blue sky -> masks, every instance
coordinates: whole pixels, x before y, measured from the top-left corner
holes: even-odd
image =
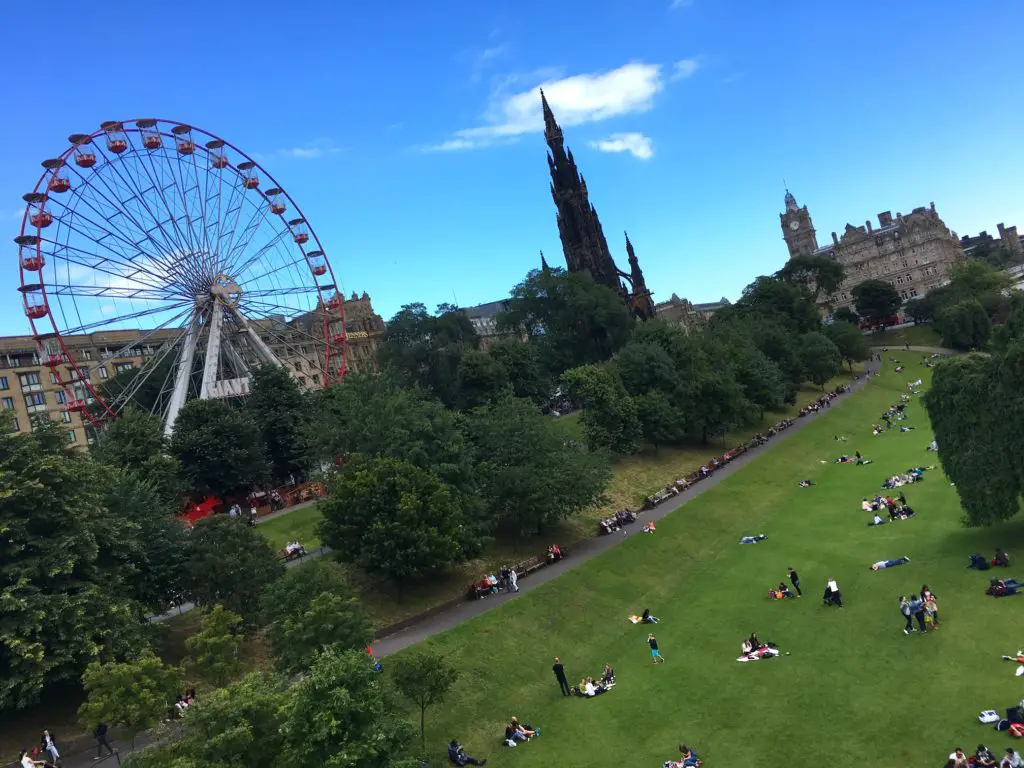
[[[551,264],[563,263],[550,196],[536,87],[543,84],[588,184],[617,259],[625,263],[621,232],[628,230],[657,301],[676,293],[697,302],[736,296],[756,275],[776,270],[787,257],[779,226],[784,178],[802,206],[808,204],[821,240],[886,210],[905,212],[934,201],[948,225],[961,234],[1024,221],[1021,65],[1015,33],[1024,25],[1024,5],[1015,0],[931,3],[716,0],[631,0],[450,2],[199,2],[181,0],[149,15],[140,4],[115,13],[58,2],[45,15],[45,32],[32,4],[6,4],[0,14],[5,29],[25,31],[5,40],[0,90],[8,125],[0,178],[0,218],[13,238],[22,195],[35,185],[40,161],[65,149],[68,133],[93,131],[102,120],[153,116],[181,120],[220,135],[259,158],[302,206],[348,292],[367,291],[387,319],[404,303],[456,301],[464,306],[502,298],[546,253]],[[28,325],[10,300],[0,310],[0,333],[23,333]],[[0,284],[12,299],[17,282],[16,251],[8,239],[8,260]]]

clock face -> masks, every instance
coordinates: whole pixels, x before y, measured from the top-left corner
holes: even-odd
[[[796,231],[800,226],[799,222],[796,220],[792,220],[789,225],[789,227],[792,231]]]

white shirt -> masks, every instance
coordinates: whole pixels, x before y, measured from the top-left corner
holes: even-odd
[[[35,763],[28,754],[27,754],[22,757],[21,762],[21,766],[24,768],[34,768]]]
[[[837,584],[835,580],[829,580],[827,585],[830,591],[835,592],[839,592]]]
[[[596,692],[594,687],[592,683],[588,681],[585,686],[584,693],[587,696],[595,696]]]
[[[870,503],[866,500],[865,499],[862,503],[862,507],[863,511],[871,511],[872,507]]]

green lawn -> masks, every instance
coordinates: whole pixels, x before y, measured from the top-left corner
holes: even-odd
[[[912,346],[919,346],[940,347],[944,346],[940,334],[930,325],[917,325],[900,329],[881,331],[871,335],[869,343],[873,346],[883,346],[898,347],[909,343]]]
[[[877,493],[885,476],[937,460],[923,449],[932,438],[919,400],[908,407],[916,431],[871,437],[868,427],[912,380],[930,371],[912,363],[902,375],[884,373],[858,394],[664,520],[654,536],[635,535],[607,553],[505,605],[426,643],[451,658],[463,674],[456,693],[428,715],[428,737],[440,763],[444,743],[454,736],[494,766],[637,766],[655,768],[672,756],[680,739],[694,745],[708,765],[792,768],[796,766],[939,766],[957,744],[970,750],[982,741],[999,753],[1013,740],[976,722],[980,709],[1004,709],[1021,699],[1021,683],[1000,656],[1020,646],[1019,617],[1024,602],[985,597],[988,575],[964,568],[971,552],[990,554],[997,544],[1015,554],[1024,542],[1024,520],[978,531],[961,528],[958,499],[938,467],[920,484],[903,489],[919,517],[873,529],[858,506],[862,497]],[[560,654],[572,680],[598,674],[606,661],[616,667],[618,686],[596,700],[562,699],[550,671],[553,656]],[[942,627],[931,635],[903,635],[898,595],[918,591],[925,582],[936,592]],[[646,628],[629,624],[625,617],[648,607],[663,619],[656,629],[667,664],[652,666],[645,642]],[[736,663],[740,643],[752,630],[792,655],[754,663]],[[499,744],[504,721],[513,714],[543,728],[543,737],[510,751]],[[806,597],[784,602],[767,601],[766,590],[783,579],[790,564],[800,572]],[[847,604],[842,610],[824,608],[819,597],[829,576],[837,579]],[[875,462],[869,466],[835,465],[834,456],[859,449]],[[901,567],[872,573],[871,562],[906,555],[913,561]],[[769,533],[769,540],[753,546],[738,545],[740,535]],[[796,487],[802,477],[815,480],[813,489]],[[836,433],[850,436],[847,443],[835,443]]]
[[[315,529],[322,518],[316,503],[257,524],[257,531],[266,537],[275,549],[280,550],[290,541],[297,540],[301,542],[308,552],[322,545]]]

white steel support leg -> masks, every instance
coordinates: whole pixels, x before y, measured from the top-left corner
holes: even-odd
[[[240,324],[246,331],[250,340],[254,346],[258,356],[262,358],[264,363],[281,366],[281,362],[268,346],[252,328],[242,313],[234,306],[227,306],[226,308],[232,315],[236,322]]]
[[[218,374],[224,306],[215,299],[211,304],[209,330],[205,353],[204,369],[200,391],[200,399],[209,399],[215,396],[214,389]]]
[[[175,375],[174,387],[165,419],[164,430],[165,437],[170,438],[178,415],[186,400],[189,380],[194,360],[201,324],[201,314],[198,308],[193,314],[185,336]]]

